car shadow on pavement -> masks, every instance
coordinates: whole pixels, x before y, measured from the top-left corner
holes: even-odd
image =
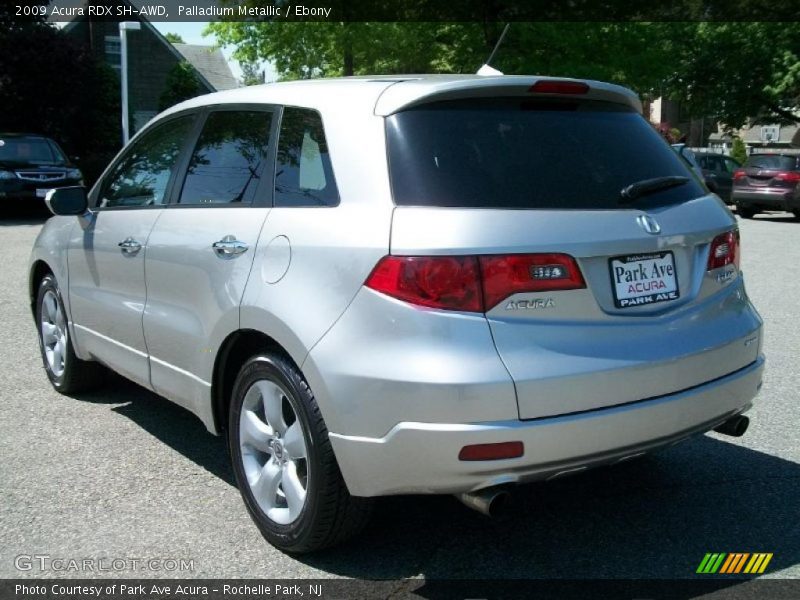
[[[490,519],[469,509],[450,496],[408,496],[381,498],[376,504],[374,516],[364,533],[345,545],[296,559],[310,566],[340,576],[371,579],[394,579],[423,576],[427,579],[547,579],[644,578],[667,579],[694,578],[697,567],[707,552],[773,552],[767,574],[800,563],[800,526],[797,519],[800,465],[708,435],[697,437],[650,456],[565,479],[516,487],[507,513],[499,519]],[[81,395],[83,401],[116,403],[112,410],[128,418],[178,452],[231,485],[235,485],[223,439],[209,434],[201,422],[187,411],[113,374],[112,396],[107,391]]]
[[[227,483],[235,487],[235,483],[224,439],[210,434],[200,420],[187,410],[114,373],[109,372],[106,384],[97,391],[75,395],[81,401],[102,404],[114,404],[111,410],[129,419],[173,449]]]

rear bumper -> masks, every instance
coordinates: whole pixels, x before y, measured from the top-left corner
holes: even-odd
[[[330,438],[345,480],[351,493],[358,496],[373,496],[410,493],[459,493],[507,483],[519,483],[552,478],[603,464],[613,463],[675,443],[689,436],[710,430],[725,420],[748,409],[761,384],[764,358],[760,356],[754,363],[727,376],[675,394],[571,415],[525,421],[499,421],[479,423],[431,423],[401,422],[381,438],[350,436],[331,433]],[[463,463],[456,458],[464,445],[518,440],[524,443],[524,455],[517,459]]]
[[[734,188],[732,195],[732,200],[735,204],[747,207],[756,207],[768,209],[783,210],[794,210],[800,207],[800,197],[795,189],[777,188],[763,188],[759,189],[747,188],[743,189],[739,188]]]

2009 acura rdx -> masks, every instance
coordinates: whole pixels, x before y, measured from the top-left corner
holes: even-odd
[[[735,219],[718,198],[710,194],[642,117],[640,101],[630,90],[600,82],[518,76],[408,76],[292,82],[234,90],[186,101],[158,116],[119,154],[87,196],[81,187],[52,191],[47,203],[57,216],[45,225],[34,247],[30,270],[30,290],[46,373],[57,391],[71,393],[97,383],[102,364],[193,411],[210,431],[227,435],[237,481],[251,515],[269,542],[287,551],[304,552],[334,544],[359,530],[368,515],[371,496],[412,493],[458,494],[468,504],[489,513],[502,485],[550,478],[629,458],[712,429],[740,436],[763,374],[761,319],[747,298],[739,268],[739,237]]]

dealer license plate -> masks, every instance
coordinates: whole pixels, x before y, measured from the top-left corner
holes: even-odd
[[[615,304],[616,308],[624,308],[674,300],[679,298],[679,293],[673,253],[668,251],[658,253],[617,257],[610,259],[610,271]]]

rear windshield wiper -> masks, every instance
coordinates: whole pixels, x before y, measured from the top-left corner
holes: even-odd
[[[691,180],[687,177],[683,176],[666,176],[638,181],[627,186],[620,191],[620,204],[628,204],[643,196],[651,194],[659,191],[686,184]]]

